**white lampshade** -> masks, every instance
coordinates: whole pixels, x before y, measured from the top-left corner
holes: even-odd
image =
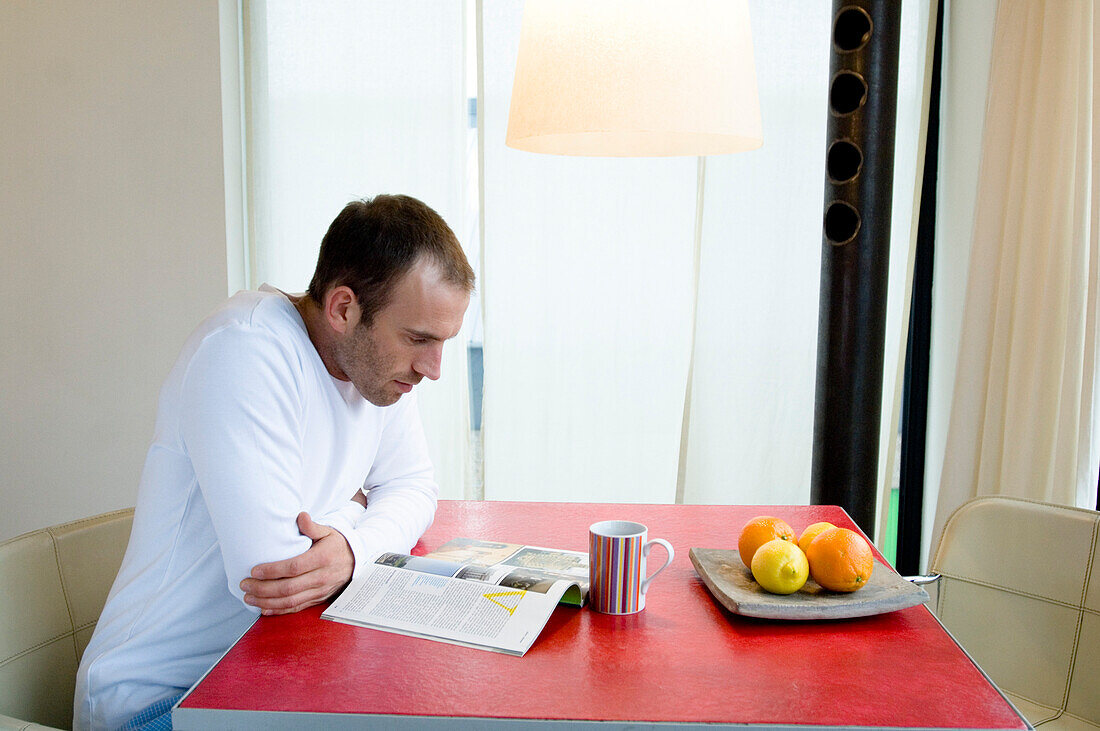
[[[526,0],[505,144],[516,149],[561,155],[628,156],[712,155],[757,149],[763,142],[747,0]]]

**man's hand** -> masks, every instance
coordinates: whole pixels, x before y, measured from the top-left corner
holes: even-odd
[[[300,533],[313,540],[313,546],[303,553],[290,559],[258,565],[251,570],[251,577],[243,580],[239,586],[245,593],[244,602],[260,608],[263,615],[272,615],[293,613],[323,601],[344,587],[350,580],[354,564],[354,558],[347,541],[340,532],[328,526],[314,523],[307,512],[301,512],[296,519]]]

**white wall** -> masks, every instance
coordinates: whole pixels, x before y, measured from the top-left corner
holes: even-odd
[[[214,2],[36,2],[0,3],[0,260],[3,274],[0,307],[0,540],[39,527],[133,504],[145,452],[152,433],[157,392],[187,332],[227,293],[218,4]]]

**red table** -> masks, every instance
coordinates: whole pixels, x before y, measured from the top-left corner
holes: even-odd
[[[587,610],[559,606],[527,655],[521,658],[321,620],[319,606],[294,615],[260,618],[178,705],[172,717],[176,729],[347,727],[422,728],[496,728],[512,722],[525,728],[534,720],[572,721],[576,727],[633,728],[650,724],[847,727],[1025,729],[1029,726],[923,605],[872,617],[832,621],[788,622],[751,619],[732,614],[713,599],[688,560],[689,547],[734,548],[739,528],[751,517],[768,513],[784,518],[798,531],[819,519],[855,528],[843,509],[829,506],[693,506],[441,501],[435,523],[412,552],[422,555],[459,536],[585,551],[589,524],[603,519],[627,519],[647,524],[651,537],[666,537],[675,547],[675,562],[651,584],[644,612],[620,618]]]

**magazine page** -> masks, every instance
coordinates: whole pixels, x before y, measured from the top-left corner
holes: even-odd
[[[577,590],[567,592],[560,601],[580,607],[587,595],[589,578],[588,553],[466,538],[455,538],[422,558],[450,564],[463,564],[463,568],[452,574],[460,578],[533,591],[544,591],[556,581],[562,580],[576,584]]]
[[[421,556],[393,553],[382,553],[373,563],[387,566],[488,584],[543,593],[550,591],[556,582],[563,581],[570,585],[562,595],[561,602],[581,607],[587,591],[587,555],[577,554],[584,563],[584,579],[578,578],[576,570],[565,565],[574,563],[577,559],[569,558],[564,562],[559,558],[552,559],[557,565],[571,570],[547,571],[536,567],[553,563],[541,557],[543,553],[560,555],[560,552],[523,546],[514,546],[519,550],[509,552],[508,556],[514,560],[488,565],[476,563],[462,563],[456,560],[447,560],[453,556],[447,553],[437,553]],[[447,558],[432,558],[440,555]]]
[[[386,554],[360,574],[322,614],[322,618],[377,629],[518,655],[522,655],[530,648],[564,593],[571,588],[576,592],[577,586],[564,580],[553,581],[538,590],[501,586],[466,580],[446,574],[445,562],[396,554]],[[437,571],[423,571],[431,566]],[[401,568],[392,563],[404,563]]]

